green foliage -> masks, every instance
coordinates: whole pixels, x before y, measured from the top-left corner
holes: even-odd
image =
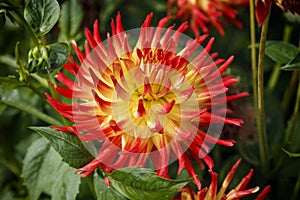
[[[35,107],[36,106],[32,104],[32,100],[37,96],[32,97],[33,93],[30,90],[26,89],[16,89],[11,91],[5,89],[1,89],[0,92],[0,103],[10,106],[29,114],[34,116],[42,120],[51,124],[61,125],[62,124],[55,119],[48,115],[44,113],[40,110]]]
[[[19,87],[24,86],[24,84],[18,81],[17,77],[10,75],[11,76],[4,77],[0,77],[0,88],[4,88],[10,90],[15,89]]]
[[[54,71],[55,70],[57,70],[65,64],[68,58],[70,52],[69,49],[68,45],[65,43],[55,43],[47,45],[47,47],[49,50],[48,55],[49,55],[50,73]]]
[[[83,12],[81,7],[77,0],[67,0],[69,1],[65,1],[62,5],[61,11],[61,15],[59,19],[59,27],[61,32],[60,35],[60,40],[68,42],[72,39],[76,40],[80,37],[79,30],[83,17]]]
[[[78,168],[82,167],[93,159],[93,157],[90,153],[76,136],[69,133],[65,133],[60,131],[56,131],[48,127],[31,127],[32,131],[33,130],[45,138],[56,151],[60,154],[63,159],[64,162],[68,163],[71,167]]]
[[[34,142],[29,148],[25,157],[22,172],[22,176],[25,184],[28,190],[30,198],[34,200],[38,199],[41,193],[46,193],[52,196],[53,199],[63,199],[74,200],[76,196],[79,191],[79,187],[80,181],[79,175],[74,174],[75,170],[63,163],[60,157],[51,147],[47,141],[42,138]]]
[[[127,167],[129,168],[124,168],[113,171],[112,173],[107,176],[110,181],[112,186],[113,187],[126,197],[132,200],[141,200],[139,199],[148,200],[163,200],[172,199],[178,191],[178,190],[186,185],[190,182],[190,179],[186,180],[169,180],[162,178],[158,176],[150,169],[143,168],[137,167]]]
[[[46,76],[60,69],[67,60],[68,58],[69,52],[69,48],[67,44],[65,43],[53,43],[53,44],[37,46],[30,50],[28,58],[28,62],[27,67],[28,71],[32,73],[36,73],[41,76]]]
[[[128,198],[126,198],[115,189],[112,187],[108,187],[105,183],[103,178],[96,173],[94,175],[94,186],[96,195],[98,200],[112,199],[117,200],[125,200]]]
[[[285,65],[281,67],[281,69],[286,70],[300,70],[300,52],[294,59]]]
[[[289,43],[281,41],[267,41],[266,43],[266,47],[265,51],[266,55],[276,62],[277,62],[281,64],[286,64],[292,61],[300,52],[300,50],[295,46]]]
[[[130,1],[118,0],[114,1],[108,0],[97,1],[67,0],[63,1],[51,0],[0,0],[0,133],[0,175],[0,199],[79,199],[88,199],[78,195],[81,182],[80,176],[74,174],[76,168],[80,168],[94,159],[88,144],[83,143],[74,135],[54,130],[46,126],[51,125],[62,126],[71,123],[63,120],[59,121],[58,114],[47,104],[44,93],[48,92],[55,98],[60,98],[64,103],[66,99],[55,92],[55,76],[67,60],[71,52],[69,48],[70,39],[78,41],[79,49],[84,49],[82,38],[84,27],[92,28],[94,16],[98,16],[102,35],[111,32],[110,21],[120,10],[124,29],[136,28],[143,23],[146,15],[153,11],[153,19],[150,25],[156,25],[158,20],[167,15],[167,1],[154,0],[150,1],[134,0]],[[299,156],[299,119],[294,123],[288,119],[294,106],[294,100],[282,102],[283,91],[289,91],[289,97],[294,97],[296,86],[291,80],[290,72],[281,72],[280,83],[265,99],[265,108],[268,143],[270,151],[269,162],[274,169],[269,168],[270,173],[263,176],[260,170],[260,160],[253,113],[247,109],[241,108],[243,112],[241,119],[252,118],[241,127],[252,126],[245,131],[254,133],[238,137],[236,147],[229,153],[220,150],[219,155],[212,154],[216,163],[214,171],[218,172],[220,181],[226,176],[234,161],[239,157],[243,157],[243,161],[229,187],[236,185],[250,168],[256,167],[252,184],[261,186],[272,183],[272,193],[270,199],[283,199],[292,196],[298,199],[300,181],[299,170],[300,165]],[[95,172],[93,177],[86,178],[81,186],[88,182],[90,189],[84,188],[86,193],[93,192],[94,198],[124,200],[172,199],[179,189],[189,184],[191,180],[183,179],[189,176],[186,170],[183,178],[177,174],[178,162],[169,166],[169,175],[176,180],[168,180],[157,176],[152,170],[135,167],[117,169],[110,174],[102,172],[102,176]],[[210,32],[210,37],[215,37],[215,45],[210,52],[218,52],[222,58],[235,54],[235,63],[225,73],[236,72],[242,80],[235,90],[244,90],[251,87],[249,70],[250,58],[246,45],[249,39],[248,29],[248,8],[244,8],[240,15],[245,23],[244,29],[239,30],[232,27],[226,27],[224,36]],[[268,37],[265,54],[274,61],[282,65],[281,70],[300,70],[300,49],[292,44],[299,40],[299,15],[286,12],[285,16],[291,28],[290,37],[283,37],[286,42],[290,39],[291,43],[280,41],[284,20],[271,23],[281,15],[271,15]],[[204,186],[208,186],[210,179],[205,180],[208,171],[203,171],[192,161],[194,168]],[[231,103],[229,108],[241,107],[248,104]],[[290,141],[285,140],[286,133],[293,133]],[[175,19],[168,23],[179,25],[180,20]],[[236,137],[234,128],[233,134],[224,134],[225,137]],[[269,60],[265,64],[270,65],[267,69],[272,69],[273,62]],[[269,71],[265,70],[264,78],[269,79]],[[109,180],[111,184],[108,188],[104,180]],[[298,179],[298,189],[290,185],[296,185]],[[33,134],[29,127],[39,134]],[[172,10],[176,12],[175,5]]]
[[[0,29],[4,26],[6,21],[5,14],[5,10],[0,10]]]
[[[99,18],[101,22],[100,26],[100,30],[102,31],[105,30],[105,25],[109,22],[109,18],[110,20],[112,14],[122,2],[124,0],[116,0],[112,2],[113,1],[108,0],[104,0],[104,5],[100,13],[99,14]]]
[[[50,31],[56,23],[58,21],[60,13],[60,8],[58,2],[55,0],[30,0],[25,7],[24,16],[26,20],[36,35],[40,37],[44,35]]]

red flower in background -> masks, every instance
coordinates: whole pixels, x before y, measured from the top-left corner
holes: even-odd
[[[242,28],[242,23],[236,19],[237,15],[237,11],[233,7],[249,6],[249,0],[168,0],[168,11],[170,15],[172,12],[172,5],[176,4],[178,10],[175,15],[175,18],[180,18],[184,20],[188,20],[190,23],[191,29],[197,37],[200,33],[199,29],[205,33],[209,32],[210,27],[213,26],[218,30],[221,35],[224,35],[224,31],[223,26],[229,23],[233,24],[239,28]]]
[[[73,122],[73,126],[56,127],[52,128],[73,134],[84,142],[93,141],[99,141],[98,154],[92,162],[76,171],[83,176],[88,176],[99,166],[108,171],[118,168],[129,166],[145,166],[151,161],[157,170],[157,174],[163,177],[168,177],[168,165],[172,160],[179,162],[178,173],[185,168],[200,189],[200,182],[190,160],[194,160],[203,168],[203,160],[212,170],[214,162],[207,154],[211,149],[211,145],[218,144],[232,147],[234,141],[218,139],[224,123],[240,126],[242,120],[226,117],[226,102],[248,95],[246,92],[226,97],[227,86],[237,82],[235,78],[228,75],[220,76],[232,61],[232,56],[228,60],[216,59],[217,53],[209,54],[214,40],[210,39],[204,49],[200,48],[200,44],[206,39],[208,35],[197,37],[184,43],[184,48],[178,50],[182,33],[188,27],[185,22],[174,32],[172,26],[167,29],[162,29],[170,18],[163,18],[158,24],[158,28],[150,28],[152,14],[148,15],[140,30],[135,44],[132,48],[129,40],[134,40],[133,36],[123,30],[120,13],[115,20],[111,22],[112,36],[108,36],[106,42],[102,42],[99,34],[98,21],[95,22],[93,32],[87,29],[85,31],[87,41],[84,54],[74,42],[72,43],[81,65],[77,64],[71,56],[70,63],[64,65],[64,71],[60,71],[56,77],[60,84],[56,85],[56,90],[63,96],[70,100],[66,103],[56,100],[47,94],[48,102],[62,115]],[[66,74],[72,75],[77,79],[73,81]]]
[[[278,6],[283,10],[289,9],[292,13],[296,13],[300,15],[300,1],[298,0],[255,0],[255,5],[256,9],[255,12],[257,21],[259,25],[262,25],[264,22],[269,12],[270,8],[272,2],[276,4]]]
[[[240,158],[234,165],[223,181],[220,189],[218,191],[218,174],[210,170],[210,173],[212,178],[210,186],[208,188],[206,187],[195,193],[190,186],[181,189],[180,195],[173,200],[230,200],[236,200],[249,195],[255,193],[259,190],[258,186],[249,189],[245,189],[247,185],[251,179],[254,172],[253,168],[249,172],[239,183],[237,186],[226,193],[226,192],[241,161]],[[263,200],[270,191],[271,190],[270,186],[266,186],[257,197],[256,200]]]

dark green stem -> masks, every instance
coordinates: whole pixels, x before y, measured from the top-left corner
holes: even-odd
[[[256,41],[255,30],[255,16],[254,0],[250,0],[250,26],[251,44],[251,64],[252,76],[253,94],[254,105],[256,108],[257,104],[257,77],[256,56],[256,50],[255,45]]]
[[[292,196],[291,200],[292,199],[293,200],[297,200],[297,196],[299,195],[300,185],[300,173],[299,173],[296,183],[294,187],[293,193]]]
[[[268,83],[268,92],[271,93],[274,89],[278,81],[280,75],[281,69],[280,71],[281,64],[277,63],[274,67]],[[291,34],[293,27],[288,24],[286,24],[284,28],[283,39],[284,42],[288,42],[290,39]]]
[[[298,88],[297,93],[296,100],[293,113],[291,120],[291,126],[289,131],[287,131],[287,133],[285,137],[285,145],[284,147],[288,150],[293,138],[298,115],[300,100],[300,72],[297,72],[298,76]]]
[[[57,126],[61,126],[62,124],[55,119],[43,113],[37,109],[26,106],[28,105],[15,103],[5,99],[1,99],[0,102],[1,103],[2,103],[15,108],[22,111],[32,115],[49,124],[55,125]]]
[[[41,98],[41,100],[45,101],[45,95],[42,94],[29,80],[27,83],[27,86]]]
[[[269,13],[264,23],[263,23],[261,32],[258,59],[257,88],[257,96],[258,94],[256,113],[256,118],[258,137],[260,159],[263,175],[267,175],[268,170],[269,166],[269,152],[267,136],[266,131],[265,121],[264,102],[264,64],[265,48],[268,26],[270,11],[269,12]]]
[[[296,71],[295,70],[292,74],[292,76],[290,80],[289,84],[286,89],[282,100],[282,104],[283,112],[286,113],[286,112],[289,108],[290,102],[295,91],[296,86],[298,78],[298,72]]]

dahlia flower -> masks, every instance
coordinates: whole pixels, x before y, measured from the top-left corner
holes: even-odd
[[[214,144],[232,146],[235,141],[218,139],[224,124],[231,124],[239,126],[243,120],[226,117],[226,102],[248,95],[244,92],[230,96],[226,96],[227,87],[237,81],[234,77],[227,75],[221,76],[232,61],[233,56],[226,60],[216,59],[217,53],[208,54],[215,39],[210,39],[204,49],[200,46],[208,35],[197,37],[193,40],[189,38],[182,43],[183,32],[189,27],[184,23],[174,32],[174,26],[163,28],[170,18],[166,17],[160,20],[156,28],[150,26],[152,14],[148,15],[140,29],[135,29],[131,31],[124,31],[121,20],[121,15],[117,14],[116,21],[111,22],[112,35],[108,34],[106,41],[102,42],[99,32],[97,20],[92,31],[85,29],[85,34],[87,41],[84,54],[73,40],[72,44],[80,63],[79,65],[71,56],[68,64],[63,65],[65,70],[58,72],[56,79],[61,83],[55,86],[58,93],[70,100],[62,102],[55,99],[47,94],[48,102],[63,116],[73,122],[72,126],[52,127],[57,130],[72,133],[85,142],[93,142],[97,150],[93,161],[76,171],[83,176],[88,176],[99,166],[108,172],[118,168],[131,166],[154,167],[159,176],[168,178],[168,165],[172,162],[179,162],[178,173],[185,167],[200,189],[200,182],[191,163],[191,159],[195,160],[202,168],[204,162],[210,169],[214,166],[212,159],[207,155]],[[75,79],[69,79],[70,75],[74,75]]]
[[[225,25],[229,22],[233,24],[239,28],[242,28],[242,23],[236,19],[237,12],[233,7],[249,6],[249,0],[168,0],[168,13],[171,14],[172,6],[175,3],[178,9],[176,15],[175,13],[175,18],[180,18],[184,20],[189,20],[191,29],[197,37],[199,34],[199,28],[205,33],[209,32],[210,25],[213,25],[218,31],[222,35],[224,35],[223,25]]]
[[[179,196],[174,198],[174,200],[207,200],[205,199],[214,200],[236,200],[248,195],[255,193],[259,190],[258,186],[249,189],[245,189],[247,185],[251,179],[254,172],[253,168],[249,172],[239,183],[236,187],[232,189],[227,193],[225,193],[228,188],[235,173],[242,159],[239,159],[233,166],[232,168],[225,178],[218,192],[217,193],[218,185],[218,174],[210,170],[211,178],[212,178],[210,186],[208,188],[206,187],[195,193],[192,188],[189,186],[181,189]],[[270,186],[266,186],[262,191],[257,197],[256,200],[263,200],[270,191]]]
[[[272,1],[274,3],[283,10],[289,9],[292,13],[296,13],[300,15],[300,1],[298,0],[255,0],[255,8],[256,6],[255,12],[257,21],[259,25],[262,25],[264,22],[269,12]]]

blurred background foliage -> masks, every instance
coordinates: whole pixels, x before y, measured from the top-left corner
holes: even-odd
[[[300,184],[300,158],[291,158],[281,150],[281,144],[293,110],[297,87],[293,85],[289,85],[293,75],[292,71],[282,71],[275,89],[266,93],[266,122],[270,148],[273,156],[270,161],[270,171],[275,169],[279,158],[283,162],[275,174],[271,174],[267,177],[260,172],[255,123],[255,112],[253,106],[252,96],[233,102],[228,106],[235,111],[234,115],[244,120],[245,124],[241,128],[225,126],[223,137],[237,139],[237,144],[232,148],[216,146],[211,153],[215,161],[215,171],[219,173],[219,179],[223,180],[231,166],[240,156],[244,159],[233,181],[233,185],[253,167],[256,171],[249,187],[258,185],[262,187],[271,183],[272,191],[268,199],[288,199],[292,196],[300,198],[300,195],[295,193],[295,185]],[[42,113],[48,114],[59,121],[59,117],[50,106],[28,87],[17,87],[10,82],[8,90],[5,79],[1,79],[0,86],[0,199],[28,199],[28,193],[21,176],[23,161],[28,147],[40,137],[27,127],[34,126],[48,126],[49,124],[37,117],[30,115],[32,111],[36,110]],[[60,19],[49,33],[40,37],[44,44],[51,44],[59,41],[69,43],[73,38],[82,48],[84,43],[83,31],[85,27],[92,29],[94,19],[99,19],[100,23],[101,35],[105,38],[106,33],[111,31],[110,26],[111,19],[115,17],[118,11],[122,14],[123,27],[127,30],[140,27],[147,14],[154,12],[153,25],[157,24],[158,20],[167,15],[167,0],[159,0],[144,1],[136,0],[70,0],[66,1],[58,0],[61,10]],[[231,91],[247,91],[252,94],[251,75],[249,12],[249,8],[240,8],[238,17],[243,24],[243,29],[238,29],[231,25],[225,27],[225,35],[222,36],[213,28],[209,37],[215,37],[215,43],[212,50],[218,53],[221,58],[227,58],[231,55],[235,55],[235,59],[228,72],[238,77],[239,83],[233,87]],[[34,46],[27,30],[20,26],[9,12],[0,15],[0,77],[11,75],[18,77],[18,67],[16,63],[16,44],[20,42],[18,48],[19,57],[23,63],[27,63],[28,53]],[[289,42],[298,47],[300,28],[299,24],[287,22],[280,9],[274,6],[271,13],[268,34],[268,40],[282,40],[284,30],[286,26],[292,27]],[[88,187],[90,179],[82,179],[77,199],[93,199],[92,192]],[[290,150],[292,152],[300,152],[300,117],[298,117]],[[269,79],[275,64],[271,59],[266,58],[265,67],[265,79]],[[42,94],[48,90],[44,82],[37,78],[33,80],[34,87]],[[199,171],[201,181],[207,186],[210,181],[209,174]],[[25,5],[24,0],[11,1],[20,7],[16,8],[23,14]],[[40,198],[48,199],[50,198],[45,192]],[[256,28],[256,35],[259,39],[260,28]],[[285,91],[290,91],[289,97],[284,98]],[[187,30],[186,34],[193,37],[193,33]],[[174,20],[170,23],[180,23],[180,20]],[[175,173],[171,169],[170,174]],[[286,103],[285,108],[281,105]],[[0,1],[0,6],[4,2]],[[0,13],[5,13],[1,9]]]

